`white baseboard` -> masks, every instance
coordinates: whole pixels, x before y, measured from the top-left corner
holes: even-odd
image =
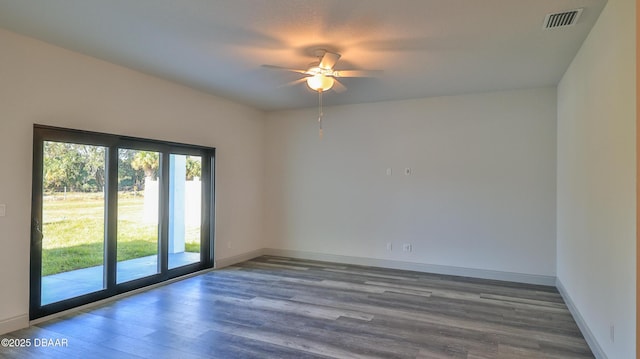
[[[594,355],[598,359],[608,359],[607,355],[606,355],[593,334],[586,323],[586,322],[578,310],[566,289],[558,277],[556,280],[556,286],[578,326]]]
[[[21,329],[29,327],[29,318],[28,314],[24,314],[14,317],[3,320],[0,320],[0,335],[4,334]]]
[[[349,256],[283,249],[265,248],[262,254],[313,260],[327,261],[331,262],[397,269],[439,274],[452,275],[486,279],[516,282],[550,286],[555,286],[556,278],[552,276],[537,275],[499,271],[448,266],[392,260]]]
[[[223,268],[232,265],[252,259],[261,256],[265,254],[264,248],[259,249],[237,255],[235,256],[218,259],[215,260],[214,268],[217,269]]]

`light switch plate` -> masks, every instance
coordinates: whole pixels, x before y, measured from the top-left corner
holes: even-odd
[[[0,217],[2,217],[6,216],[6,205],[4,204],[0,204]]]

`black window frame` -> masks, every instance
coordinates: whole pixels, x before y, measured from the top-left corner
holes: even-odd
[[[215,148],[181,143],[57,127],[35,124],[33,132],[32,217],[30,261],[30,309],[29,316],[32,320],[138,289],[203,270],[213,268],[214,264],[215,202]],[[105,220],[104,289],[41,306],[42,231],[43,169],[43,145],[45,141],[55,141],[106,147],[105,182]],[[116,256],[117,234],[118,170],[118,152],[119,148],[156,151],[161,153],[159,207],[159,273],[130,281],[120,283],[116,283],[117,260]],[[201,235],[200,262],[168,269],[168,246],[169,160],[170,154],[202,156],[201,198]]]

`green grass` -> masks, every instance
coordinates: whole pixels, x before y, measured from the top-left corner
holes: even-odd
[[[44,276],[103,264],[104,252],[104,202],[100,194],[68,194],[64,200],[62,196],[47,196],[44,201],[43,216],[43,228],[42,275]],[[158,240],[158,226],[152,223],[144,223],[143,218],[144,199],[139,196],[132,196],[120,193],[118,204],[118,225],[117,260],[122,261],[157,254]],[[187,228],[185,243],[185,251],[198,253],[200,249],[199,238],[199,228]]]

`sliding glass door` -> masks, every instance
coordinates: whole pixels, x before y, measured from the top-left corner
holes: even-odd
[[[34,130],[34,164],[32,209],[31,282],[30,315],[33,319],[213,266],[213,171],[214,149],[189,145],[41,126],[35,125]]]
[[[168,265],[170,269],[196,262],[200,260],[201,226],[201,217],[200,213],[202,205],[201,185],[202,169],[202,157],[198,156],[175,154],[171,153],[169,161],[169,176],[170,180],[169,193],[169,248]]]
[[[42,193],[40,199],[42,207],[42,240],[41,259],[42,293],[41,304],[47,304],[105,289],[104,275],[105,221],[105,209],[106,205],[104,192],[106,147],[81,144],[70,142],[42,141]]]
[[[162,156],[161,152],[118,148],[118,185],[117,218],[117,270],[116,279],[118,283],[129,281],[160,273],[159,261],[160,213],[159,208],[160,198],[159,185],[160,161]],[[144,175],[139,174],[142,170]]]

